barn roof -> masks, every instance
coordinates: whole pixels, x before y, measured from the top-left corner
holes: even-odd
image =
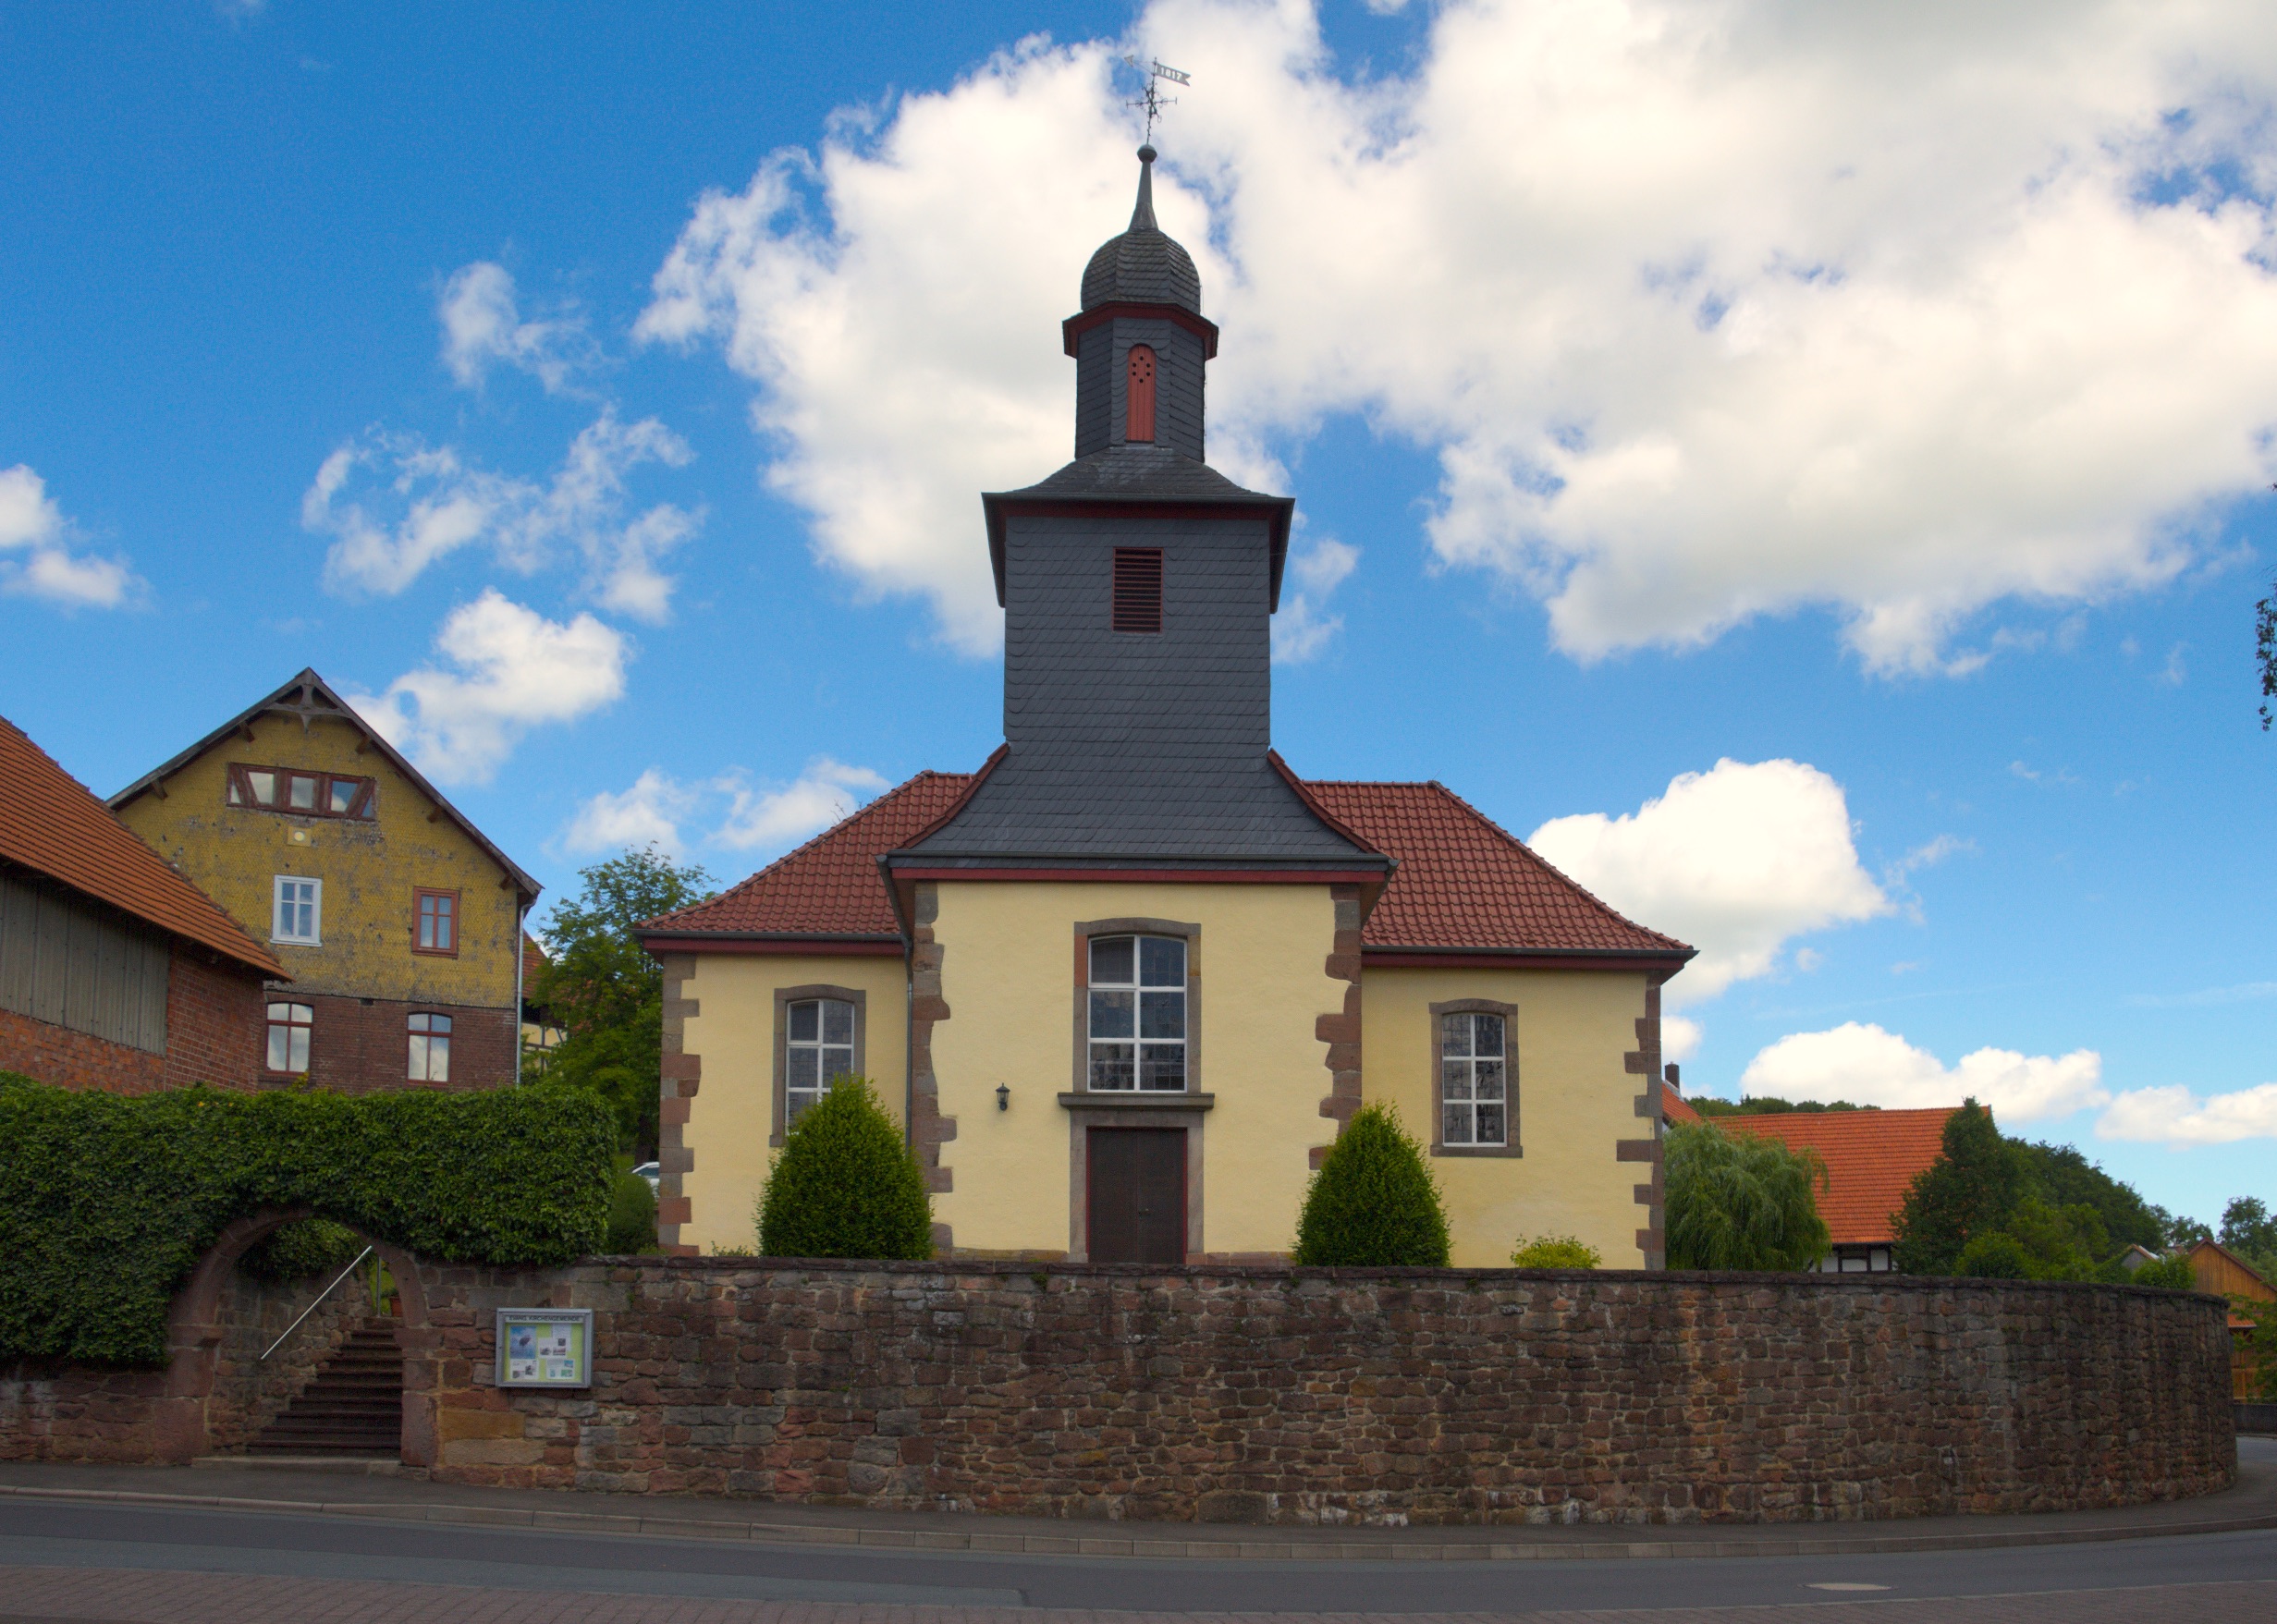
[[[274,979],[291,979],[279,962],[221,907],[165,862],[157,852],[113,816],[100,800],[14,725],[0,717],[0,857]]]

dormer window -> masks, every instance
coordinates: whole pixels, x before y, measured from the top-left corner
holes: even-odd
[[[1156,439],[1156,354],[1149,346],[1133,345],[1127,353],[1127,420],[1126,441],[1150,443]]]
[[[369,822],[375,817],[375,780],[366,777],[244,763],[231,763],[227,770],[225,800],[230,807],[261,809],[301,816],[344,818]]]
[[[1159,548],[1114,548],[1111,623],[1113,631],[1124,633],[1159,634],[1163,624],[1163,551]]]

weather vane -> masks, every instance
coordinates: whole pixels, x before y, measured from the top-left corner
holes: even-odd
[[[1182,86],[1191,84],[1191,77],[1188,73],[1167,66],[1157,60],[1143,62],[1133,55],[1121,58],[1125,64],[1145,75],[1143,96],[1131,101],[1126,104],[1145,110],[1146,124],[1146,140],[1151,145],[1152,130],[1164,106],[1175,104],[1177,98],[1160,96],[1159,86],[1165,80]]]

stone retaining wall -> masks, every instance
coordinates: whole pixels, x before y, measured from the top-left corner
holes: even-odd
[[[312,1380],[317,1370],[369,1312],[365,1292],[352,1280],[325,1300],[267,1361],[260,1359],[331,1276],[285,1284],[260,1282],[231,1270],[220,1290],[219,1336],[213,1348],[211,1393],[202,1396],[204,1428],[196,1452],[238,1453]],[[170,1371],[114,1370],[27,1363],[0,1368],[0,1459],[140,1464],[180,1458],[160,1419],[176,1378]]]
[[[2147,1288],[1867,1276],[1124,1267],[1007,1264],[779,1265],[754,1260],[642,1258],[531,1274],[422,1264],[407,1305],[407,1460],[469,1484],[741,1495],[808,1502],[1091,1517],[1305,1523],[1778,1521],[2110,1507],[2224,1489],[2236,1469],[2224,1310],[2219,1300]],[[492,1385],[494,1310],[506,1305],[596,1309],[596,1384],[590,1392],[502,1391]]]

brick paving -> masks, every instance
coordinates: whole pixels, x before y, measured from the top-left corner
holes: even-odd
[[[6,1599],[0,1624],[1365,1624],[1381,1615],[1315,1613],[1169,1613],[636,1597],[595,1593],[142,1570],[124,1571],[43,1567],[0,1567],[0,1592]],[[1806,1606],[1809,1624],[2144,1624],[2144,1620],[2189,1619],[2195,1624],[2265,1624],[2277,1618],[2277,1580],[1960,1598],[1820,1599],[1798,1584],[1794,1603],[1757,1606],[1399,1615],[1404,1624],[1797,1624],[1796,1606]]]

